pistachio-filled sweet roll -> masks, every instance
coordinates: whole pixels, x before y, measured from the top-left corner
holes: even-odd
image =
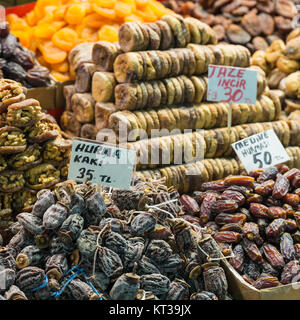
[[[40,120],[42,116],[42,110],[39,101],[38,101],[34,99],[26,99],[26,100],[10,105],[7,110],[7,115],[6,120],[9,125],[12,125],[18,127],[24,127],[31,126]]]
[[[67,163],[69,161],[71,152],[72,145],[72,141],[67,139],[59,138],[55,139],[55,140],[47,142],[45,145],[43,153],[43,158],[45,162],[50,163],[56,166],[58,165],[60,166]]]
[[[42,113],[41,119],[33,126],[25,129],[27,136],[28,141],[32,143],[42,143],[49,140],[53,140],[57,138],[57,137],[61,135],[61,130],[56,121],[52,116],[44,113]]]
[[[12,154],[22,152],[26,149],[27,144],[26,143],[25,135],[23,133],[21,129],[11,126],[7,126],[0,128],[0,154]]]
[[[26,186],[34,190],[38,190],[50,188],[60,181],[60,171],[53,166],[54,165],[44,163],[37,166],[28,170],[25,172]]]
[[[25,94],[27,93],[27,89],[24,87],[19,83],[15,81],[7,79],[0,79],[0,112],[5,112],[10,104],[12,104],[25,100]]]
[[[9,166],[17,170],[26,170],[31,168],[41,163],[42,161],[41,152],[41,148],[38,144],[34,144],[27,147],[28,148],[24,151],[11,157],[8,161]]]
[[[10,193],[18,191],[22,189],[24,189],[23,188],[25,184],[24,175],[22,171],[10,170],[5,170],[1,172],[0,177],[0,192]]]

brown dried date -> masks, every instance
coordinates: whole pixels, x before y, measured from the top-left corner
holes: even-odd
[[[187,195],[183,195],[180,197],[180,201],[182,205],[183,209],[183,211],[187,214],[194,215],[198,215],[200,210],[200,208],[196,200],[193,198]]]
[[[2,70],[4,74],[5,77],[8,78],[14,79],[16,81],[21,82],[25,80],[27,75],[26,71],[23,68],[23,67],[18,64],[14,62],[10,61],[4,66],[3,66]]]
[[[246,215],[241,213],[233,214],[232,214],[221,213],[216,216],[215,221],[218,225],[222,225],[232,223],[238,223],[242,225],[246,220]]]
[[[14,35],[10,33],[7,37],[1,39],[2,54],[3,58],[7,59],[11,59],[12,58],[17,47],[18,41],[18,40]]]
[[[295,253],[295,257],[296,259],[300,259],[300,243],[296,243],[294,246]]]
[[[256,244],[253,242],[247,239],[243,239],[242,242],[242,244],[243,248],[248,256],[253,262],[258,263],[262,262],[263,258]]]
[[[272,195],[274,199],[281,199],[287,194],[289,190],[290,184],[289,180],[284,176],[282,174],[278,173],[277,176],[274,186],[273,190]]]
[[[259,218],[268,218],[269,216],[269,208],[262,204],[256,203],[251,203],[250,206],[250,212],[254,217]]]
[[[243,226],[243,234],[251,241],[255,241],[259,236],[259,228],[257,224],[253,222],[246,222]]]
[[[283,219],[276,219],[270,223],[266,229],[266,235],[268,239],[276,242],[280,240],[279,239],[284,232],[285,232],[286,228],[285,220]]]
[[[281,218],[282,219],[286,219],[286,211],[281,207],[275,206],[271,206],[273,207],[269,207],[269,211],[268,212],[269,218],[273,219],[277,219]]]
[[[255,280],[260,276],[261,272],[260,273],[260,268],[256,262],[255,264],[252,260],[248,259],[245,259],[244,267],[243,272],[244,274],[254,280]]]
[[[265,256],[268,261],[274,268],[278,268],[279,269],[283,268],[285,264],[284,259],[280,252],[276,249],[276,247],[268,243],[265,243],[262,247],[263,252]]]
[[[216,203],[217,199],[217,195],[212,193],[210,193],[206,195],[202,202],[200,209],[200,218],[201,222],[206,223],[211,219],[212,206]]]
[[[278,277],[279,273],[276,269],[274,269],[270,263],[265,260],[264,259],[260,265],[261,272],[264,273],[277,277]]]
[[[238,204],[233,200],[218,200],[212,205],[212,209],[214,213],[223,212],[233,213],[234,212],[238,209]]]
[[[290,261],[290,262],[286,264],[282,272],[281,277],[281,283],[283,284],[287,284],[299,281],[299,270],[300,272],[299,265],[299,261],[295,260],[294,261]]]
[[[294,216],[295,211],[292,206],[289,205],[289,204],[285,204],[282,206],[283,208],[286,212],[287,219],[288,218],[293,218]]]
[[[50,71],[46,68],[41,66],[36,66],[27,71],[26,80],[30,85],[34,87],[38,87],[49,86],[51,83],[49,72]]]
[[[233,185],[242,186],[249,188],[254,188],[254,184],[255,180],[253,177],[243,176],[229,176],[224,179],[224,183],[225,187],[228,187]]]
[[[215,240],[219,242],[232,243],[239,243],[241,240],[241,236],[239,233],[230,231],[222,231],[215,233],[213,236]]]
[[[275,180],[276,177],[278,173],[278,169],[275,167],[269,167],[262,172],[257,179],[258,182],[260,183],[264,182],[268,180]]]
[[[295,252],[294,245],[292,237],[289,233],[283,233],[280,240],[280,251],[286,263],[294,259],[295,259]]]
[[[31,55],[25,51],[17,47],[13,55],[13,59],[12,60],[21,66],[26,70],[33,68],[34,64],[34,63],[33,59]]]
[[[210,190],[219,191],[224,191],[225,187],[224,180],[217,180],[219,181],[207,182],[203,183],[201,186],[201,190],[204,191]]]
[[[271,193],[272,195],[273,188],[275,183],[274,180],[269,180],[262,182],[262,183],[255,187],[255,192],[260,195],[264,197],[269,196]]]
[[[255,282],[253,285],[255,288],[259,290],[267,288],[275,287],[281,285],[277,277],[271,276],[267,274],[262,274]]]
[[[285,202],[293,207],[297,207],[300,203],[300,196],[295,194],[289,193],[287,193],[284,197],[283,199]]]
[[[219,231],[231,231],[241,233],[243,233],[243,228],[241,224],[239,223],[228,223],[230,224],[226,224],[221,227]]]
[[[242,273],[244,265],[244,251],[242,246],[240,245],[236,245],[233,250],[233,255],[235,256],[231,258],[230,257],[229,262],[234,268],[236,270],[240,273]]]
[[[299,174],[300,170],[296,168],[294,168],[290,170],[285,173],[284,176],[291,182],[295,177],[295,176]]]
[[[250,203],[262,203],[263,201],[263,197],[261,195],[253,193],[251,193],[247,195],[247,202]]]
[[[295,232],[298,228],[298,226],[295,220],[291,219],[287,219],[285,220],[286,224],[286,231],[290,233],[291,233]]]

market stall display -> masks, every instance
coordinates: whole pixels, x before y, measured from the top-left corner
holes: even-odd
[[[101,40],[108,41],[113,43],[118,41],[118,32],[119,26],[125,22],[133,21],[146,22],[152,22],[158,20],[164,15],[172,12],[156,0],[142,1],[129,1],[125,2],[120,0],[104,1],[78,1],[74,0],[64,1],[46,1],[38,0],[35,5],[34,9],[27,14],[23,19],[12,13],[7,16],[7,20],[10,24],[12,33],[20,39],[21,44],[36,53],[37,58],[42,65],[48,67],[51,71],[51,75],[58,81],[67,81],[74,78],[74,71],[69,64],[67,58],[69,52],[77,45],[81,43],[94,42]]]
[[[18,212],[31,210],[32,206],[36,200],[36,192],[46,187],[51,188],[62,179],[66,178],[65,168],[68,164],[72,142],[63,138],[63,133],[53,117],[42,112],[41,106],[37,100],[33,99],[26,99],[26,93],[27,89],[17,82],[9,79],[0,79],[0,86],[1,97],[0,110],[1,119],[0,138],[0,157],[1,161],[0,186],[0,206],[1,210],[0,219],[0,233],[8,228],[14,221],[15,214]]]
[[[300,34],[297,1],[285,0],[158,1],[154,0],[38,0],[32,10],[24,18],[12,13],[0,25],[0,129],[0,281],[0,300],[171,300],[300,299],[299,283],[300,231]],[[89,180],[67,181],[73,137],[79,137],[136,151],[136,165],[131,188],[127,190],[92,184]],[[215,65],[224,87],[245,88],[247,76],[257,72],[256,93],[241,100],[214,98],[222,90],[212,88],[209,78],[209,65]],[[34,91],[26,98],[27,88],[53,86],[51,101],[59,101],[64,94],[65,106],[59,125],[49,114],[43,113],[38,93]],[[229,70],[234,84],[224,81]],[[270,146],[276,137],[276,152]],[[266,138],[268,130],[275,132]],[[247,164],[246,155],[253,163]],[[262,156],[270,155],[267,162]]]

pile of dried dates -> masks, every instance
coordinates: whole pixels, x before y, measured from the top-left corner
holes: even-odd
[[[154,300],[160,299],[175,300],[207,300],[232,299],[227,291],[228,286],[224,270],[219,264],[221,256],[217,243],[211,236],[189,222],[191,218],[182,214],[178,193],[156,182],[146,183],[136,181],[135,187],[131,191],[113,190],[111,194],[105,190],[99,191],[96,186],[88,183],[80,184],[70,181],[58,184],[54,191],[42,190],[38,193],[38,199],[30,213],[20,213],[17,217],[17,222],[10,228],[14,236],[6,245],[0,248],[0,278],[3,284],[0,288],[0,299],[14,300],[47,299],[74,300]]]
[[[0,234],[5,234],[7,229],[14,221],[14,215],[19,212],[30,211],[36,200],[36,194],[39,190],[52,187],[57,183],[66,178],[68,171],[68,164],[70,157],[72,142],[63,138],[63,133],[53,117],[42,112],[42,109],[39,102],[34,99],[26,99],[26,95],[27,89],[18,82],[7,79],[0,79]]]
[[[224,256],[232,255],[229,261],[236,271],[242,275],[243,279],[257,289],[261,289],[279,286],[299,281],[300,237],[300,169],[290,169],[285,165],[280,165],[263,170],[250,171],[249,176],[229,176],[222,180],[202,184],[202,191],[195,192],[192,198],[184,194],[180,200],[186,213],[195,217],[191,217],[198,226],[206,226],[220,246]]]
[[[218,40],[223,40],[232,43],[245,45],[252,51],[267,48],[269,43],[278,38],[284,38],[287,33],[293,30],[292,21],[298,13],[295,3],[290,0],[219,0],[178,1],[174,0],[167,0],[162,3],[176,12],[185,16],[192,16],[199,19],[212,27],[218,36]]]
[[[10,28],[8,22],[2,22],[0,25],[0,78],[8,78],[20,82],[24,86],[28,88],[50,86],[51,83],[49,70],[45,67],[40,66],[35,59],[34,53],[23,47],[20,43],[17,37],[10,33]]]

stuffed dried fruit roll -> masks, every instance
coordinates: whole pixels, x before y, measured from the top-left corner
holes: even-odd
[[[12,125],[18,127],[25,127],[30,126],[34,124],[40,120],[42,115],[42,110],[39,101],[38,101],[34,99],[26,99],[24,101],[12,104],[8,108],[6,120],[9,125]]]
[[[21,85],[21,84],[15,81],[7,79],[1,79],[0,82],[0,112],[5,112],[8,106],[11,104],[19,102],[23,100],[25,100],[25,94],[27,93],[27,89]]]
[[[50,163],[54,165],[61,165],[65,164],[69,161],[71,152],[72,145],[72,141],[60,138],[58,138],[53,141],[50,141],[45,144],[45,147],[43,153],[43,157],[44,161]]]
[[[44,163],[25,172],[26,186],[34,190],[39,190],[49,188],[53,186],[60,181],[60,171],[56,169],[53,165]]]
[[[6,170],[2,172],[1,171],[0,180],[0,191],[9,193],[18,191],[22,189],[24,189],[23,188],[25,184],[24,176],[22,171]]]
[[[23,152],[18,154],[11,157],[8,161],[9,166],[17,170],[27,170],[41,163],[42,161],[41,152],[41,148],[39,145],[35,144],[30,146]]]
[[[0,128],[0,154],[12,154],[22,152],[26,149],[26,141],[25,136],[22,131],[21,129],[11,126],[6,126],[2,128]]]
[[[43,113],[40,120],[33,126],[27,129],[26,127],[25,131],[28,135],[27,138],[29,142],[34,143],[41,143],[46,141],[55,139],[56,138],[61,135],[61,130],[56,121],[52,116],[47,114]]]

